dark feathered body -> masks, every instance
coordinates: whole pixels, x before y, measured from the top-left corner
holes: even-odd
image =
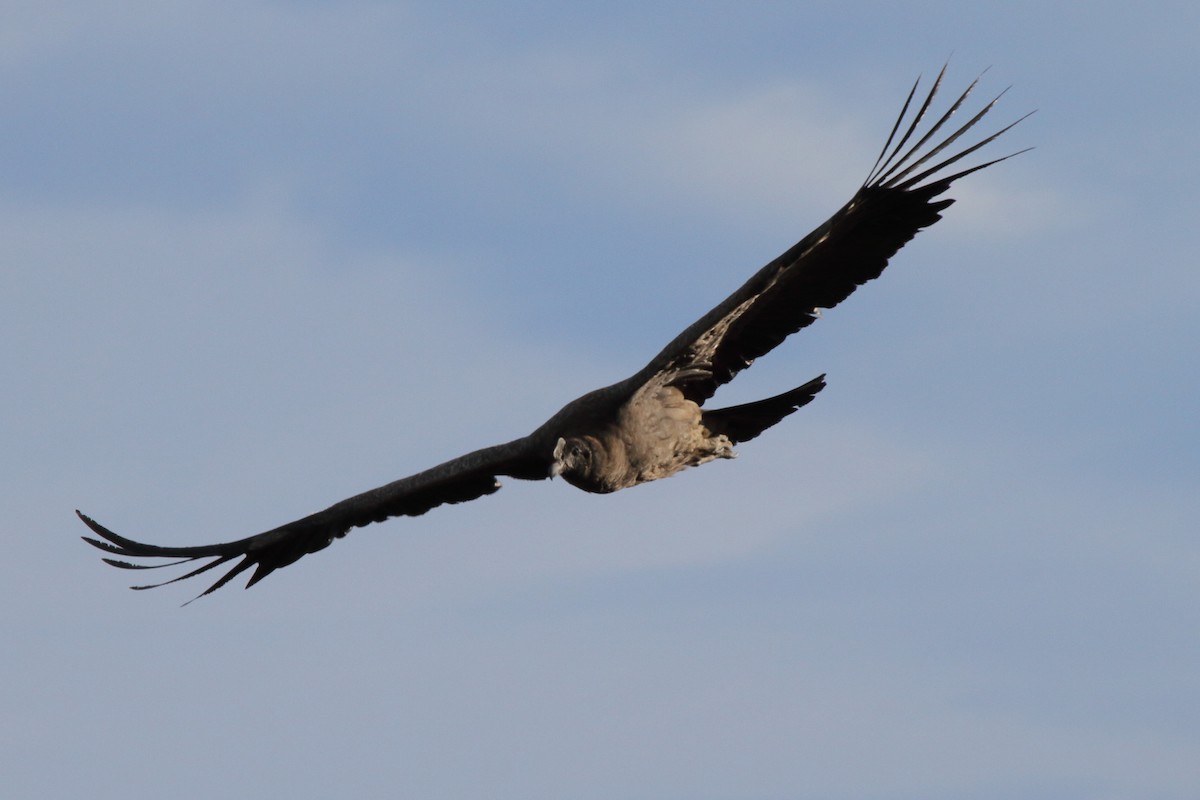
[[[569,403],[528,436],[471,453],[340,502],[324,510],[256,536],[225,543],[193,547],[161,547],[123,538],[80,513],[82,520],[103,540],[84,537],[93,545],[123,558],[215,559],[174,580],[181,580],[237,559],[205,595],[253,566],[249,585],[359,527],[395,516],[417,516],[441,504],[464,502],[497,491],[501,475],[530,480],[558,476],[586,491],[604,493],[667,477],[687,467],[733,456],[733,445],[750,440],[813,399],[824,386],[824,375],[772,398],[723,409],[704,408],[716,389],[754,361],[850,295],[858,286],[879,276],[892,256],[921,229],[935,223],[952,199],[938,199],[956,179],[1004,159],[996,159],[947,176],[938,173],[1007,131],[1011,125],[948,158],[935,157],[989,111],[995,100],[933,147],[927,144],[966,99],[974,83],[918,139],[915,132],[942,82],[940,73],[924,102],[901,133],[916,90],[914,86],[870,176],[853,198],[826,222],[753,275],[739,289],[672,340],[645,367],[624,381],[589,393]],[[109,557],[107,562],[130,570],[148,567]]]

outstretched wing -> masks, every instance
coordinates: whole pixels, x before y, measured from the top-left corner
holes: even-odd
[[[921,229],[933,224],[953,199],[937,199],[955,180],[1020,153],[1015,153],[944,176],[939,173],[987,144],[1024,119],[1026,115],[980,141],[938,161],[940,154],[970,129],[999,101],[999,95],[962,125],[931,145],[976,85],[977,78],[923,134],[916,133],[941,86],[945,66],[899,138],[920,82],[915,83],[870,175],[851,200],[822,225],[754,275],[739,290],[683,332],[628,383],[637,387],[653,380],[678,386],[688,398],[701,404],[733,376],[819,316],[819,310],[833,308],[864,283],[879,276],[891,257]]]
[[[537,453],[529,437],[474,452],[342,501],[324,510],[266,532],[237,541],[193,547],[166,547],[141,543],[116,534],[77,510],[80,519],[101,539],[82,537],[97,548],[124,558],[168,558],[177,560],[158,564],[135,564],[114,558],[105,558],[106,563],[125,569],[145,569],[172,566],[209,558],[214,559],[178,577],[159,583],[131,587],[137,589],[151,588],[190,578],[230,562],[236,562],[226,573],[199,596],[210,594],[247,569],[255,567],[246,587],[253,585],[273,571],[328,546],[335,539],[345,536],[351,529],[396,516],[418,516],[441,504],[466,502],[499,490],[498,475],[528,479],[548,478],[550,459]]]

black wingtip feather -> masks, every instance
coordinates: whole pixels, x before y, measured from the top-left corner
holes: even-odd
[[[945,150],[975,126],[1012,87],[1006,87],[964,124],[927,151],[921,150],[962,106],[987,71],[982,71],[951,104],[948,108],[910,148],[904,149],[931,105],[939,89],[946,70],[944,65],[921,106],[912,119],[904,135],[885,158],[878,159],[864,183],[864,187],[880,187],[910,190],[918,188],[921,182],[983,147],[1029,117],[1033,112],[1029,112],[981,140],[911,177],[913,172]],[[1030,150],[1026,148],[940,179],[936,183],[947,187],[955,180]],[[889,145],[902,124],[911,105],[912,95],[918,87],[914,84],[888,139]]]
[[[75,513],[101,540],[85,536],[80,538],[94,547],[113,554],[137,558],[174,558],[175,560],[157,564],[137,564],[118,559],[105,557],[102,561],[117,568],[129,570],[143,570],[177,566],[208,557],[214,557],[212,561],[171,579],[156,583],[130,586],[134,590],[140,591],[164,586],[194,577],[228,562],[241,554],[236,552],[217,552],[236,544],[195,548],[168,548],[145,544],[117,534],[77,509]],[[195,599],[215,591],[253,563],[248,553],[243,560]]]

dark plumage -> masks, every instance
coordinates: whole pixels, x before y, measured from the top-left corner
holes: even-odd
[[[498,475],[530,480],[559,476],[578,488],[602,494],[674,474],[685,467],[733,456],[732,445],[754,438],[808,402],[824,387],[824,375],[773,398],[724,409],[702,408],[717,389],[789,336],[817,319],[820,310],[836,306],[862,284],[879,276],[892,256],[921,229],[933,224],[954,200],[938,199],[957,179],[1012,156],[1006,156],[944,176],[941,172],[1011,128],[1012,124],[939,162],[936,157],[991,110],[998,97],[934,146],[928,144],[975,87],[974,81],[922,135],[916,132],[941,84],[945,68],[903,131],[919,82],[913,87],[871,173],[852,199],[827,221],[750,278],[742,287],[680,334],[633,377],[574,399],[528,436],[471,453],[340,502],[324,510],[266,532],[237,541],[194,547],[167,547],[145,544],[122,537],[79,512],[79,516],[100,539],[84,537],[90,544],[121,558],[171,558],[171,564],[140,565],[111,557],[103,560],[124,569],[141,569],[214,559],[166,583],[182,580],[231,562],[233,566],[203,594],[216,590],[247,569],[254,568],[247,586],[362,526],[396,516],[416,516],[442,504],[469,501],[499,490]]]

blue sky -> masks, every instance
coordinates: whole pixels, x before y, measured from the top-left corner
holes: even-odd
[[[4,2],[0,50],[0,319],[7,554],[0,583],[0,629],[7,644],[0,710],[4,782],[14,797],[568,798],[1192,798],[1200,779],[1200,609],[1197,218],[1196,11],[1193,4],[889,3],[127,3],[39,2]],[[993,114],[996,125],[1037,108],[996,150],[1038,149],[961,183],[945,219],[905,248],[880,279],[741,375],[721,400],[753,400],[827,372],[830,386],[816,401],[726,462],[613,496],[589,496],[560,483],[512,484],[485,500],[364,529],[245,592],[232,587],[181,610],[200,585],[135,593],[81,541],[76,506],[124,534],[171,545],[245,537],[468,450],[525,434],[575,395],[632,374],[670,338],[842,204],[866,174],[914,77],[933,74],[949,56],[951,90],[987,68],[980,99],[1013,85]]]

